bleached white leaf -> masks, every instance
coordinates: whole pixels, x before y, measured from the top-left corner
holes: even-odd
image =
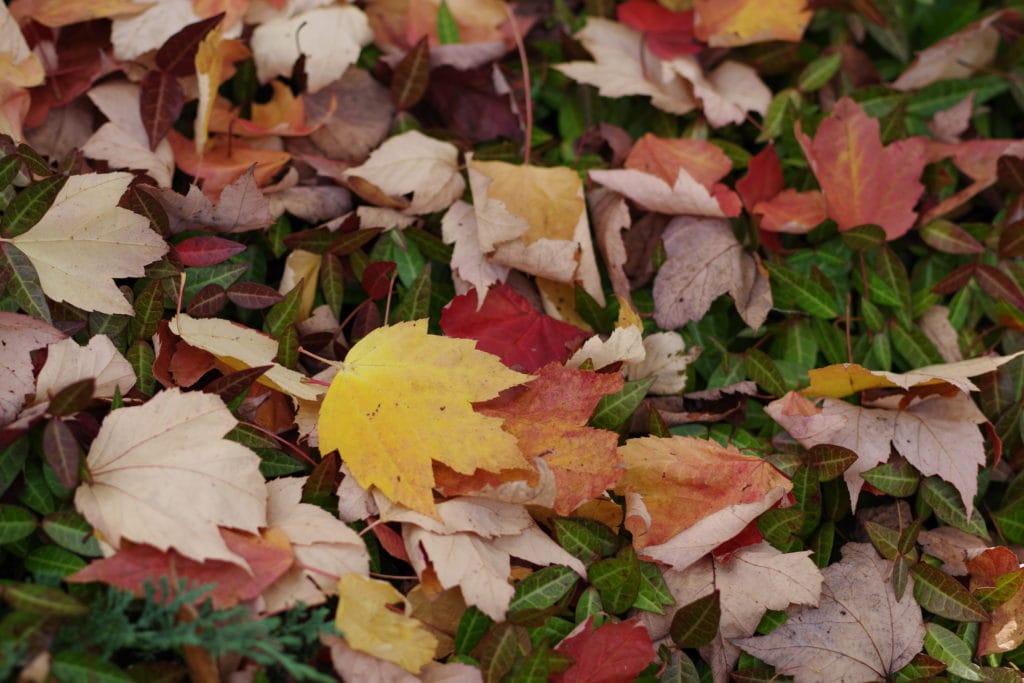
[[[104,83],[91,89],[87,95],[108,120],[84,144],[81,151],[88,157],[107,161],[111,168],[144,171],[155,180],[160,187],[170,187],[175,166],[173,152],[169,142],[165,139],[160,141],[155,150],[150,149],[149,139],[142,121],[139,104],[141,87],[126,81],[114,81]]]
[[[289,75],[300,56],[304,55],[309,92],[315,92],[341,77],[349,66],[355,63],[362,48],[374,39],[366,15],[354,4],[313,9],[286,19],[273,19],[256,27],[251,37],[251,46],[260,82],[265,83],[275,77]]]
[[[461,196],[466,186],[458,167],[458,149],[450,143],[434,139],[414,130],[388,139],[370,155],[366,162],[344,172],[345,177],[357,176],[369,181],[392,197],[400,197],[412,193],[411,203],[402,213],[418,215],[444,210]]]
[[[106,335],[99,334],[92,337],[84,348],[70,338],[50,345],[47,351],[47,359],[38,376],[36,394],[36,401],[41,402],[71,384],[84,379],[95,379],[93,397],[111,398],[118,389],[123,396],[135,385],[136,377],[133,368]]]
[[[132,315],[134,310],[115,285],[114,278],[143,276],[145,266],[167,252],[168,244],[150,228],[148,219],[116,205],[134,177],[130,173],[116,172],[100,174],[94,173],[70,176],[44,216],[28,231],[10,240],[29,258],[38,273],[42,289],[49,298],[71,304],[87,311]]]
[[[26,397],[32,393],[35,385],[31,355],[31,351],[64,339],[64,334],[49,324],[26,315],[3,311],[0,311],[0,426],[5,425],[15,418],[24,403]]]
[[[107,543],[118,548],[123,538],[165,550],[172,548],[194,560],[218,559],[246,566],[245,560],[226,546],[217,528],[222,525],[256,534],[266,523],[266,485],[259,471],[260,458],[246,447],[222,437],[238,424],[219,396],[198,392],[183,393],[176,388],[160,392],[143,405],[114,410],[105,418],[84,462],[89,475],[75,493],[74,504]]]
[[[481,306],[489,287],[494,284],[505,281],[509,272],[509,267],[491,262],[484,254],[480,245],[475,211],[473,206],[458,199],[443,216],[441,224],[443,241],[449,244],[454,244],[450,265],[461,279],[473,285],[478,293],[478,301]]]

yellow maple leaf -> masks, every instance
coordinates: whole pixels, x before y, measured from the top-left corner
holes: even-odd
[[[389,583],[372,579],[354,573],[341,576],[338,583],[338,603],[335,624],[352,648],[393,663],[414,674],[434,658],[437,640],[419,620],[389,610],[386,605],[405,602],[405,598]]]
[[[756,2],[752,0],[697,0],[695,8],[696,12],[695,33],[698,38],[715,47],[729,47],[773,40],[779,40],[799,42],[814,12],[806,8],[806,0],[777,0],[771,3]]]
[[[432,492],[434,482],[432,460],[438,461],[465,475],[479,469],[495,472],[505,469],[530,468],[513,436],[502,430],[502,419],[475,413],[471,404],[496,397],[503,390],[533,378],[506,368],[496,356],[477,350],[473,341],[428,335],[426,319],[373,330],[351,349],[326,394],[320,410],[318,427],[320,448],[324,454],[337,448],[358,483],[365,488],[376,486],[386,497],[421,513],[436,517]]]

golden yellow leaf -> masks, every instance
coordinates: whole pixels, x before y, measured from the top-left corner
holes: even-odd
[[[219,54],[222,37],[223,21],[205,36],[199,44],[194,60],[199,94],[199,99],[194,128],[195,149],[197,154],[202,154],[207,142],[213,105],[221,79],[222,61]]]
[[[338,580],[338,603],[335,624],[352,648],[398,665],[412,673],[418,673],[423,666],[433,660],[437,643],[436,639],[419,620],[389,610],[386,605],[404,602],[404,596],[388,583],[368,578],[358,574],[346,574]]]
[[[779,40],[799,42],[813,12],[806,8],[806,0],[778,0],[769,3],[757,2],[753,0],[698,0],[696,4],[696,17],[695,32],[697,37],[716,47],[729,47],[773,40]]]
[[[517,445],[516,438],[502,430],[502,419],[475,413],[471,404],[496,397],[503,390],[533,378],[506,368],[496,356],[477,350],[473,341],[428,335],[426,319],[376,329],[353,346],[328,390],[321,407],[318,427],[320,448],[324,454],[336,448],[361,487],[376,486],[386,497],[421,513],[436,517],[432,491],[434,480],[431,461],[437,460],[466,475],[479,469],[495,472],[505,469],[530,468]]]
[[[811,384],[800,392],[809,396],[839,398],[873,388],[898,388],[907,389],[917,386],[947,384],[966,392],[979,390],[969,378],[995,370],[1024,352],[1003,356],[986,356],[955,362],[923,367],[904,373],[870,370],[859,365],[850,363],[837,364],[811,370],[807,373]]]

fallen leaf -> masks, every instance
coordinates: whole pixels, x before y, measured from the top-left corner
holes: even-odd
[[[289,253],[285,260],[285,264],[278,290],[283,295],[288,293],[296,287],[301,286],[300,302],[294,320],[301,321],[309,317],[318,288],[318,279],[321,263],[321,255],[300,249],[295,249]]]
[[[436,639],[420,621],[388,609],[388,605],[405,602],[404,596],[388,583],[352,573],[342,576],[337,583],[338,602],[335,625],[352,648],[395,664],[412,673],[418,673],[434,656]]]
[[[99,581],[132,593],[137,597],[144,597],[147,583],[156,587],[162,578],[169,580],[171,592],[168,599],[173,597],[177,589],[177,582],[183,580],[188,588],[194,589],[203,586],[212,586],[211,590],[202,594],[202,599],[210,598],[215,609],[227,609],[241,602],[256,599],[271,584],[288,571],[294,560],[286,540],[274,539],[274,534],[268,533],[263,536],[239,533],[228,529],[220,529],[220,534],[226,546],[245,561],[245,565],[219,560],[194,561],[172,550],[160,550],[148,545],[123,542],[121,548],[110,557],[93,561],[86,567],[64,578],[69,582],[80,583]]]
[[[305,377],[299,373],[284,367],[274,362],[278,351],[278,341],[257,331],[221,318],[197,319],[181,312],[169,321],[170,330],[191,346],[206,351],[234,370],[271,365],[269,369],[255,381],[259,383],[298,399],[315,401],[323,393],[323,389],[314,384],[304,382]]]
[[[490,286],[505,281],[510,270],[507,266],[493,262],[486,257],[480,245],[475,210],[473,206],[461,200],[456,200],[445,214],[441,221],[442,236],[445,243],[454,245],[450,263],[452,269],[462,281],[473,286],[479,298],[486,300]]]
[[[323,400],[318,427],[321,453],[338,449],[354,477],[364,489],[375,485],[387,498],[428,515],[434,515],[432,461],[443,462],[462,474],[471,474],[476,468],[493,471],[528,467],[512,436],[501,429],[501,420],[476,413],[470,404],[494,398],[501,391],[531,378],[506,368],[497,357],[475,349],[471,341],[428,335],[425,320],[375,329],[351,348]]]
[[[753,256],[745,251],[736,239],[728,222],[721,219],[680,216],[671,221],[663,237],[667,259],[658,272],[654,285],[655,319],[661,328],[667,330],[682,326],[692,320],[700,320],[710,308],[712,302],[724,293],[731,293],[737,311],[746,324],[755,330],[762,325],[772,305],[771,292],[766,272]]]
[[[733,447],[723,447],[712,441],[688,437],[674,436],[670,438],[647,437],[631,439],[618,449],[626,471],[614,490],[621,495],[638,494],[642,499],[648,519],[632,514],[628,499],[625,525],[633,534],[634,544],[637,550],[663,543],[707,516],[735,505],[760,501],[771,491],[780,487],[788,490],[791,484],[787,478],[762,458],[742,454]]]
[[[886,678],[904,666],[922,649],[925,631],[921,611],[908,585],[900,601],[896,599],[889,573],[889,563],[878,556],[871,544],[849,543],[842,548],[843,560],[822,570],[824,580],[819,607],[798,607],[787,610],[788,621],[767,636],[739,639],[732,641],[743,650],[776,667],[777,674],[794,676],[796,683],[814,683],[825,680],[849,683]]]
[[[590,683],[634,680],[655,658],[655,650],[647,631],[638,618],[627,619],[620,622],[607,622],[598,627],[594,627],[594,617],[590,616],[555,647],[555,651],[570,656],[574,661],[573,665],[563,673],[555,675],[551,680],[556,683]]]
[[[1006,356],[983,356],[971,359],[924,367],[903,373],[867,369],[857,364],[848,363],[832,365],[807,371],[810,385],[800,393],[811,396],[839,398],[869,389],[882,388],[896,388],[907,389],[924,386],[949,385],[963,392],[978,391],[978,387],[969,379],[996,370],[1024,353],[1020,351]]]
[[[366,16],[358,7],[351,5],[315,8],[292,16],[272,19],[258,25],[251,36],[251,46],[260,82],[265,83],[278,76],[290,76],[295,62],[304,56],[309,91],[315,93],[341,77],[349,66],[355,63],[362,48],[369,44],[373,38]]]
[[[804,0],[784,0],[767,4],[751,0],[695,0],[695,32],[698,38],[713,47],[730,47],[774,40],[799,42],[813,14]]]
[[[725,681],[740,656],[740,650],[731,640],[752,636],[767,610],[784,610],[792,604],[818,606],[823,580],[821,572],[809,557],[810,551],[783,553],[765,542],[738,549],[726,563],[711,557],[706,557],[682,571],[670,567],[663,574],[677,606],[687,605],[718,590],[721,613],[718,632],[711,644],[700,649],[702,656],[711,666],[716,681]],[[646,612],[639,617],[655,640],[668,635],[673,616],[671,612],[663,615]]]
[[[568,515],[583,502],[599,497],[622,476],[621,457],[616,450],[618,435],[614,432],[590,427],[586,424],[601,398],[621,389],[624,384],[620,375],[568,369],[553,362],[536,371],[537,378],[520,388],[504,392],[500,397],[476,406],[479,413],[504,420],[503,429],[516,437],[520,450],[530,463],[542,459],[554,475],[556,495],[551,507],[559,514]],[[449,475],[452,484],[463,484],[457,488],[450,486],[440,488],[446,495],[459,495],[475,484],[498,485],[510,477],[507,472],[495,477],[480,472],[463,482]],[[511,476],[525,480],[533,473],[531,469]]]
[[[528,372],[532,372],[550,362],[564,363],[580,343],[589,336],[585,331],[541,313],[509,285],[500,285],[491,289],[482,304],[478,303],[478,294],[472,291],[454,298],[442,311],[440,325],[447,336],[477,340],[477,349],[497,355],[506,366]]]
[[[596,240],[608,273],[614,293],[628,302],[633,306],[631,295],[631,286],[625,271],[628,255],[623,239],[622,231],[630,229],[632,222],[628,207],[623,196],[606,188],[598,188],[587,193],[587,202],[591,213]]]
[[[680,55],[700,53],[702,47],[694,38],[694,13],[692,9],[683,11],[674,11],[652,0],[629,0],[616,7],[616,18],[623,24],[635,30],[642,32],[645,46],[660,59],[671,59]]]
[[[971,118],[974,112],[974,93],[972,92],[956,104],[949,108],[935,113],[927,125],[928,129],[939,142],[954,144],[960,142],[960,137],[969,128]]]
[[[21,22],[31,20],[51,28],[57,28],[96,19],[114,18],[122,16],[133,16],[149,8],[151,3],[131,0],[107,0],[84,2],[68,2],[64,0],[14,0],[9,7],[10,13]]]
[[[952,576],[964,576],[969,573],[965,563],[969,555],[973,554],[989,545],[986,541],[978,537],[955,528],[947,526],[941,526],[935,529],[924,529],[918,535],[918,541],[924,553],[940,559],[943,563],[939,569]]]
[[[54,327],[30,316],[0,310],[0,427],[14,420],[24,403],[27,396],[31,395],[35,388],[35,381],[31,356],[32,351],[60,341],[65,335]]]
[[[48,297],[71,304],[87,311],[133,315],[134,310],[114,283],[114,278],[143,276],[146,265],[159,258],[169,250],[166,242],[150,228],[148,219],[117,205],[133,177],[130,173],[117,172],[101,174],[93,173],[70,176],[43,217],[28,231],[9,240],[29,258],[38,273],[41,286]]]
[[[793,391],[765,407],[765,411],[805,447],[829,443],[847,448],[858,454],[858,460],[843,472],[854,509],[864,482],[860,474],[888,460],[893,448],[926,476],[937,475],[957,487],[969,517],[978,484],[978,467],[986,464],[984,441],[977,425],[988,421],[967,394],[959,392],[950,397],[932,396],[915,402],[905,409],[899,409],[899,397],[856,406],[837,399],[824,398],[819,407]]]
[[[245,559],[226,545],[217,527],[224,526],[255,534],[266,522],[266,492],[263,478],[259,471],[260,458],[249,449],[222,437],[236,425],[236,420],[218,396],[172,389],[160,392],[143,405],[113,410],[103,422],[85,460],[88,476],[75,492],[74,505],[106,542],[117,548],[123,538],[165,550],[172,548],[195,561],[220,560],[246,566]]]
[[[620,301],[620,312],[612,333],[605,338],[601,335],[593,335],[565,362],[568,367],[579,368],[589,361],[593,369],[599,370],[618,362],[630,363],[644,361],[646,351],[642,338],[643,324],[638,314],[624,302]]]
[[[683,115],[699,107],[703,108],[709,123],[715,127],[743,121],[747,111],[766,112],[772,94],[750,66],[726,60],[706,75],[693,55],[678,56],[669,60],[659,59],[645,44],[643,34],[620,23],[596,17],[588,17],[585,26],[574,35],[594,57],[594,62],[573,61],[555,65],[556,69],[578,81],[598,87],[600,94],[609,97],[636,95],[649,96],[654,106],[672,114]]]
[[[167,212],[171,233],[178,233],[194,228],[211,228],[219,232],[240,232],[265,228],[275,220],[270,208],[270,203],[260,190],[255,177],[255,167],[250,167],[234,181],[223,189],[216,204],[194,184],[190,186],[185,196],[165,188],[146,188],[147,192],[159,200]]]
[[[103,334],[96,334],[83,348],[71,339],[65,339],[47,346],[47,360],[38,374],[35,402],[46,401],[62,389],[76,382],[86,379],[94,379],[93,397],[112,399],[116,391],[123,395],[127,394],[135,384],[136,378],[133,368],[114,345],[109,337]]]
[[[111,29],[111,40],[116,58],[125,61],[131,61],[152,50],[156,50],[163,46],[170,37],[186,26],[202,19],[194,10],[192,0],[162,0],[159,2],[147,3],[144,11],[128,16],[114,17]]]
[[[569,167],[542,167],[494,161],[477,161],[467,154],[467,162],[481,249],[495,262],[541,277],[563,283],[579,282],[593,298],[603,305],[605,300],[592,243],[580,176]]]
[[[291,156],[286,152],[254,147],[224,136],[213,137],[202,154],[197,154],[194,143],[172,129],[168,134],[167,139],[171,145],[178,168],[202,182],[202,191],[215,202],[224,190],[252,169],[257,186],[268,185],[290,160]]]
[[[324,631],[320,636],[320,642],[328,647],[335,672],[344,680],[361,681],[373,681],[383,683],[418,683],[421,679],[409,673],[396,664],[362,652],[349,646],[344,638]]]
[[[300,601],[309,606],[320,604],[336,592],[338,578],[349,573],[368,575],[370,558],[365,544],[359,535],[336,517],[318,506],[301,502],[302,491],[308,477],[285,477],[267,482],[267,526],[285,536],[291,544],[296,563],[288,572],[263,592],[266,611],[273,613],[292,608]]]
[[[140,89],[138,85],[124,81],[107,81],[91,89],[88,94],[89,98],[108,119],[84,144],[81,151],[88,157],[107,161],[112,169],[142,170],[155,180],[160,187],[170,187],[174,169],[174,161],[172,149],[166,140],[161,140],[152,150],[139,110]]]
[[[991,610],[990,619],[980,624],[980,631],[976,650],[978,656],[1003,653],[1014,650],[1024,642],[1024,627],[1021,623],[1021,616],[1024,612],[1024,592],[1020,588],[1024,572],[1017,557],[1011,549],[1006,547],[995,547],[984,550],[966,563],[971,576],[970,589],[976,596],[980,590],[1016,584],[1017,588],[1010,597]]]
[[[458,170],[458,149],[450,143],[434,139],[414,130],[388,139],[370,155],[369,159],[361,165],[351,168],[343,174],[347,178],[354,176],[365,179],[389,195],[399,198],[411,193],[412,199],[403,212],[417,215],[436,212],[446,209],[462,195],[466,184]]]
[[[1000,33],[994,25],[1007,14],[1004,10],[995,12],[936,42],[918,53],[914,61],[892,84],[892,88],[902,91],[918,89],[941,80],[969,78],[975,73],[988,67],[994,60],[999,43]]]
[[[686,382],[686,368],[699,355],[699,349],[687,350],[685,342],[679,333],[673,331],[650,334],[643,339],[644,357],[641,361],[629,362],[625,364],[626,378],[630,381],[654,378],[647,392],[653,395],[662,395],[679,394],[684,390]]]
[[[1024,157],[1024,141],[1016,140],[982,139],[972,139],[953,144],[935,141],[928,141],[926,149],[926,163],[932,163],[950,157],[959,170],[974,180],[971,184],[939,202],[922,215],[921,220],[923,224],[949,213],[992,185],[998,180],[998,159],[1003,156]]]
[[[840,100],[831,113],[819,126],[812,142],[797,123],[795,134],[823,191],[828,216],[837,222],[840,231],[866,224],[877,224],[885,230],[887,239],[892,240],[904,235],[918,218],[914,208],[925,189],[919,180],[925,164],[925,141],[919,137],[907,138],[882,147],[879,121],[867,115],[859,104],[847,97]]]
[[[394,113],[390,92],[364,70],[351,66],[339,78],[316,93],[306,97],[307,116],[320,116],[319,112],[329,109],[333,101],[335,105],[333,113],[323,125],[308,137],[327,158],[353,163],[361,163],[372,150],[378,146],[388,133]]]
[[[473,605],[496,621],[504,621],[514,589],[509,580],[511,570],[510,555],[540,565],[563,564],[582,576],[586,574],[585,565],[565,551],[540,529],[523,506],[492,500],[468,498],[455,498],[437,504],[438,521],[413,511],[379,501],[382,520],[401,522],[405,548],[411,564],[421,578],[428,569],[432,570],[443,589],[459,586],[467,604]]]
[[[208,129],[213,132],[231,134],[243,137],[259,137],[271,135],[299,137],[307,136],[322,125],[333,113],[332,108],[320,113],[320,119],[314,120],[306,116],[305,100],[302,95],[296,96],[287,85],[275,79],[270,84],[274,93],[267,103],[252,103],[249,118],[241,118],[238,114],[238,109],[232,110],[230,103],[225,100],[218,100],[212,109]],[[197,149],[203,148],[197,142]]]

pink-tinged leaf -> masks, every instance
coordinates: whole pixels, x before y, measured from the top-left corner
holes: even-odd
[[[157,52],[155,58],[157,68],[176,77],[195,75],[195,57],[201,42],[206,36],[225,17],[224,12],[185,26],[170,37]]]
[[[204,594],[202,599],[211,598],[216,609],[229,608],[241,601],[254,599],[292,567],[294,558],[286,538],[272,530],[265,531],[262,537],[221,528],[220,534],[225,544],[231,551],[244,559],[249,570],[237,564],[219,560],[195,561],[172,550],[163,551],[148,545],[124,542],[121,549],[111,557],[94,561],[65,580],[80,583],[99,581],[142,596],[146,582],[157,583],[160,578],[185,579],[189,587],[214,584],[213,592]]]
[[[1000,236],[998,249],[1001,257],[1008,258],[1015,258],[1024,257],[1024,221],[1019,220],[1005,226]]]
[[[650,664],[656,654],[648,632],[636,617],[616,623],[607,622],[598,628],[593,629],[593,617],[590,617],[557,646],[554,650],[570,656],[575,662],[567,671],[552,678],[555,683],[613,683],[631,681]]]
[[[919,229],[919,233],[923,241],[932,248],[945,253],[956,254],[979,254],[984,252],[984,246],[959,225],[943,219],[939,219],[926,224]]]
[[[47,462],[53,470],[62,486],[70,490],[76,489],[79,481],[79,468],[82,454],[81,447],[68,426],[60,418],[53,418],[47,424],[43,432],[43,451]]]
[[[976,264],[966,264],[956,269],[933,286],[931,291],[937,294],[951,294],[963,288],[967,284],[974,273],[977,266]]]
[[[793,189],[786,189],[769,200],[758,203],[754,208],[754,212],[762,216],[760,227],[767,231],[800,234],[808,233],[826,219],[826,204],[824,196],[818,191],[799,192]]]
[[[248,309],[261,309],[270,307],[282,301],[285,297],[275,289],[263,284],[248,282],[242,282],[230,286],[226,293],[229,300],[238,306]]]
[[[199,290],[192,298],[187,305],[186,312],[190,315],[197,318],[207,318],[216,316],[228,302],[224,288],[220,284],[210,283]]]
[[[919,137],[904,139],[883,148],[878,120],[868,116],[858,103],[847,97],[840,100],[828,118],[821,122],[812,142],[797,123],[795,134],[824,193],[828,216],[837,222],[840,231],[866,224],[878,224],[885,230],[888,239],[895,239],[906,233],[918,218],[914,208],[925,189],[919,180],[925,165],[925,140]]]
[[[585,331],[539,312],[510,286],[503,284],[491,288],[482,306],[477,307],[477,297],[475,289],[454,298],[442,312],[440,325],[446,336],[475,339],[478,349],[497,355],[507,366],[531,372],[550,362],[564,363],[590,334]]]
[[[379,261],[366,265],[361,279],[361,283],[368,296],[375,301],[387,297],[392,287],[392,276],[396,269],[396,263],[389,261]]]
[[[784,179],[780,162],[773,143],[771,143],[749,160],[747,173],[736,184],[736,190],[748,211],[752,211],[756,205],[761,202],[770,200],[782,191],[784,187]]]
[[[644,34],[644,42],[654,55],[661,59],[670,60],[678,56],[698,53],[703,48],[694,38],[694,13],[692,9],[680,12],[671,11],[653,0],[629,0],[616,8],[616,16],[621,23]]]
[[[1005,302],[1020,309],[1024,309],[1024,294],[1014,280],[1001,271],[992,266],[980,264],[976,266],[973,275],[975,280],[982,290],[997,300]]]
[[[235,241],[213,236],[198,236],[188,238],[174,246],[183,265],[188,267],[216,265],[246,250],[245,245]]]
[[[165,137],[182,111],[184,104],[184,96],[182,88],[176,77],[167,72],[154,70],[147,73],[141,83],[140,103],[139,101],[141,118],[147,134],[151,150],[155,150],[157,146]]]

